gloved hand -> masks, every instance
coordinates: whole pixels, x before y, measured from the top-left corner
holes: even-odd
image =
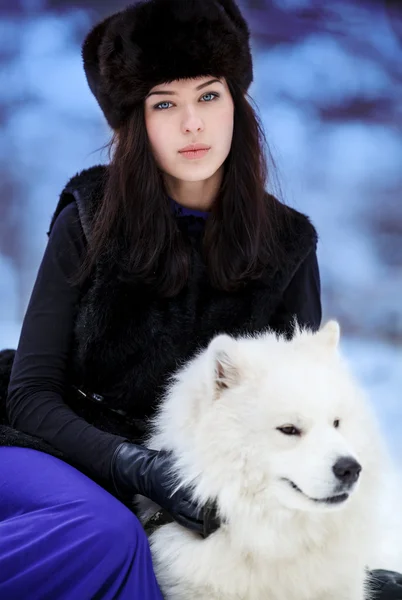
[[[216,514],[216,510],[212,507],[198,507],[191,499],[191,495],[188,489],[182,488],[174,492],[176,484],[171,473],[172,461],[171,454],[165,451],[151,450],[143,446],[124,442],[117,447],[112,458],[111,467],[112,480],[116,491],[119,496],[126,499],[136,494],[140,494],[151,500],[166,510],[177,523],[206,537],[218,529],[220,524]]]
[[[372,600],[401,600],[402,596],[402,574],[397,572],[384,570],[385,569],[374,569],[369,573],[371,581],[370,589],[373,596],[369,595]]]

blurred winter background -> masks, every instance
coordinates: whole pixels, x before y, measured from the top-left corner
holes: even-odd
[[[241,2],[252,28],[256,79],[250,91],[258,107],[276,164],[284,201],[311,216],[320,233],[319,257],[322,277],[324,318],[338,317],[344,330],[344,347],[354,369],[371,396],[396,457],[402,457],[402,6],[399,0],[245,0]],[[108,160],[99,149],[108,141],[110,133],[86,84],[80,56],[80,43],[92,24],[103,16],[127,4],[117,0],[0,0],[0,348],[16,347],[22,321],[47,238],[46,231],[63,184],[80,169]]]

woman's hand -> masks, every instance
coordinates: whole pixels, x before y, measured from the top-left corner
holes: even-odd
[[[397,572],[384,570],[385,569],[376,569],[369,572],[370,582],[369,588],[373,590],[371,592],[373,595],[371,600],[400,600],[402,597],[402,574]]]
[[[123,442],[116,450],[112,459],[111,469],[113,483],[116,491],[120,497],[125,497],[139,494],[148,498],[166,510],[177,523],[206,537],[218,529],[219,525],[215,509],[210,507],[201,507],[192,501],[191,494],[187,488],[181,488],[176,491],[177,483],[172,472],[172,461],[171,454],[165,451],[159,451],[151,450],[145,447],[127,442]]]

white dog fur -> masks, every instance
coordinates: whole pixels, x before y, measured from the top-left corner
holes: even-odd
[[[201,504],[216,498],[223,525],[205,540],[175,523],[162,526],[151,535],[150,540],[155,570],[166,600],[366,600],[370,598],[365,567],[402,571],[402,493],[373,410],[339,352],[339,324],[331,321],[317,333],[298,330],[290,342],[271,333],[236,339],[221,334],[212,340],[209,346],[176,374],[154,421],[153,433],[147,445],[152,448],[172,450],[175,460],[175,472],[180,483],[192,486],[195,499]],[[341,457],[355,458],[363,469],[345,501],[331,505],[317,500],[340,494],[339,482],[333,471],[334,463]],[[145,519],[151,507],[143,498],[140,502]],[[297,491],[285,478],[298,486]]]

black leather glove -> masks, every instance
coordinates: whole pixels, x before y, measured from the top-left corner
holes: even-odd
[[[396,572],[380,569],[376,569],[371,571],[370,575],[371,583],[370,589],[373,596],[369,596],[374,600],[402,600],[402,574]]]
[[[111,467],[112,480],[116,491],[119,496],[126,499],[136,494],[140,494],[151,500],[166,510],[175,521],[181,525],[206,537],[218,529],[219,523],[215,508],[210,506],[200,507],[192,502],[189,490],[184,488],[174,492],[176,483],[172,474],[172,461],[171,454],[165,451],[159,451],[151,450],[143,446],[124,442],[117,447],[112,458]]]

